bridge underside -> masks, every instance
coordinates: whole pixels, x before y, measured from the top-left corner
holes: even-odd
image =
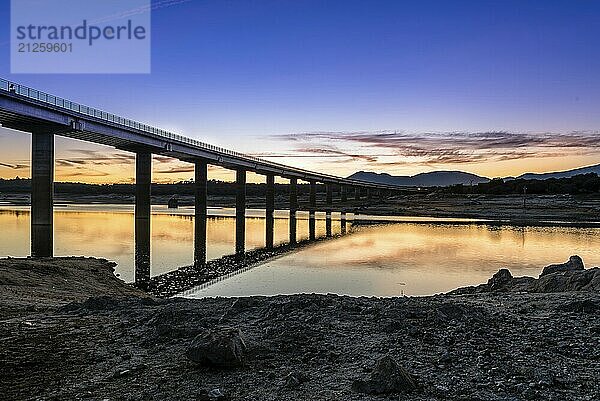
[[[32,256],[45,257],[53,255],[53,194],[54,172],[54,139],[56,135],[112,147],[136,154],[135,252],[136,272],[136,281],[143,286],[150,279],[150,193],[152,154],[164,155],[195,164],[196,173],[195,192],[195,237],[194,264],[202,267],[206,262],[206,197],[207,164],[213,164],[236,171],[236,254],[243,255],[245,251],[246,172],[250,171],[266,176],[266,222],[265,243],[267,248],[273,248],[274,210],[274,190],[275,175],[290,179],[289,203],[290,217],[289,243],[296,244],[296,213],[298,209],[297,180],[301,179],[310,183],[309,209],[309,238],[315,240],[316,182],[326,183],[326,235],[331,237],[331,211],[333,207],[333,186],[340,187],[341,202],[346,202],[348,190],[354,188],[355,200],[360,199],[361,189],[366,189],[369,200],[373,191],[377,189],[382,197],[394,189],[384,185],[349,180],[281,165],[243,155],[206,144],[199,146],[197,141],[166,133],[171,136],[157,135],[147,131],[148,126],[137,123],[141,128],[125,126],[120,121],[133,122],[99,111],[94,111],[102,116],[110,116],[113,121],[79,113],[27,97],[4,91],[0,87],[0,123],[3,127],[32,133],[32,163],[31,250]],[[345,212],[342,208],[342,232],[346,227]]]

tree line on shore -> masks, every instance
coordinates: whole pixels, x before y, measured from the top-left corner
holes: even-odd
[[[529,179],[508,179],[496,178],[485,183],[481,183],[471,186],[461,184],[440,188],[441,191],[452,194],[478,194],[501,195],[528,194],[536,194],[540,195],[551,194],[569,194],[573,195],[584,194],[596,194],[600,192],[600,177],[595,173],[588,173],[566,178],[551,178],[543,180]]]
[[[600,192],[600,177],[594,173],[589,173],[566,178],[552,178],[543,180],[531,179],[508,179],[496,178],[484,183],[473,185],[458,184],[445,187],[438,187],[437,190],[449,194],[478,194],[501,195],[530,194],[569,194],[573,195],[582,194],[594,194]],[[54,192],[64,194],[91,195],[135,195],[135,184],[124,183],[108,184],[97,184],[62,182],[56,182]],[[152,183],[152,195],[194,195],[194,182],[186,181],[174,183]],[[31,180],[22,178],[0,179],[0,192],[11,193],[28,193],[31,189]],[[234,196],[236,192],[235,182],[229,182],[214,180],[208,180],[207,185],[208,195]],[[246,183],[246,193],[250,196],[263,196],[266,192],[266,183]],[[275,189],[277,194],[289,194],[289,185],[284,183],[275,183]],[[309,193],[309,183],[298,183],[298,195]],[[317,193],[325,192],[325,185],[317,185]],[[430,191],[422,191],[426,193]]]
[[[89,195],[135,195],[135,184],[124,183],[106,184],[98,184],[63,182],[55,182],[55,193],[66,194]],[[151,190],[153,195],[194,195],[194,186],[192,181],[183,181],[175,183],[152,183]],[[27,178],[3,179],[0,178],[0,192],[11,193],[28,193],[31,189],[31,180]],[[207,181],[207,191],[209,195],[234,196],[236,192],[235,182],[229,182],[214,180]],[[264,195],[266,192],[266,183],[246,183],[246,194],[250,196],[257,195]],[[289,184],[275,183],[275,190],[277,194],[289,194]],[[309,192],[309,183],[298,183],[298,194],[304,194]],[[322,185],[317,185],[317,192],[325,192],[325,187]]]

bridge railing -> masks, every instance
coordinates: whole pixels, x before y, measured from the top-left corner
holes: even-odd
[[[132,120],[125,118],[94,108],[73,102],[63,98],[56,96],[16,83],[0,78],[0,90],[10,92],[48,104],[93,117],[102,120],[118,124],[158,136],[162,138],[185,143],[206,150],[220,153],[253,162],[284,170],[293,170],[304,174],[313,175],[317,173],[302,169],[284,165],[209,144],[200,141]],[[319,176],[335,180],[339,180],[342,178],[327,174],[318,173]],[[373,184],[354,180],[344,179],[349,182],[359,184]]]
[[[124,118],[108,112],[73,102],[63,98],[56,96],[16,83],[0,78],[0,90],[11,92],[23,96],[55,106],[63,108],[79,113],[97,118],[106,121],[115,123],[156,135],[164,138],[178,141],[200,147],[201,148],[255,161],[263,161],[253,156],[247,155],[227,149],[212,145],[158,128],[132,120]]]

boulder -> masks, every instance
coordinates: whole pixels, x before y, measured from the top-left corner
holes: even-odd
[[[294,389],[298,387],[303,383],[308,381],[309,379],[307,375],[303,372],[299,371],[295,371],[288,374],[285,378],[283,387],[286,388],[290,389]]]
[[[576,255],[570,257],[568,261],[562,264],[555,264],[544,267],[542,272],[539,277],[554,273],[559,272],[573,271],[584,270],[584,264],[582,258]]]
[[[512,282],[513,277],[509,270],[505,268],[501,269],[490,278],[487,283],[489,290],[494,292],[503,291],[507,291]]]
[[[575,255],[570,257],[566,263],[546,266],[538,278],[528,277],[513,277],[511,273],[506,269],[501,269],[489,279],[487,283],[475,286],[460,288],[449,292],[449,294],[456,295],[496,292],[520,292],[543,293],[578,291],[600,291],[600,267],[594,267],[586,270],[582,260],[579,256]]]
[[[375,368],[368,379],[364,380],[355,380],[352,386],[353,390],[359,392],[369,394],[384,394],[402,392],[407,392],[417,389],[416,383],[412,376],[391,357],[388,355],[380,359],[377,363]]]
[[[214,388],[210,390],[204,389],[200,390],[195,399],[198,401],[225,401],[230,398],[225,394],[223,392],[220,388]]]
[[[237,328],[226,327],[207,331],[195,337],[188,349],[186,355],[192,361],[205,366],[211,366],[229,368],[243,366],[245,361],[246,347],[241,330]]]
[[[576,270],[563,272],[562,274],[549,274],[542,276],[532,284],[530,292],[538,292],[542,293],[574,291],[600,291],[600,268],[596,267],[585,270]]]

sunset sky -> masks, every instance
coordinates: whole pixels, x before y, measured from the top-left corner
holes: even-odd
[[[598,2],[546,1],[297,1],[155,0],[152,15],[152,73],[147,75],[10,75],[9,50],[9,0],[0,3],[0,76],[72,100],[218,145],[291,165],[345,176],[360,170],[406,175],[435,170],[462,170],[489,177],[512,176],[528,172],[556,171],[600,163],[600,30]],[[56,181],[129,182],[134,178],[133,154],[63,138],[56,139]],[[29,177],[30,134],[0,128],[0,178]],[[193,177],[192,165],[156,155],[153,180],[160,182],[176,181]],[[234,173],[212,168],[209,178],[232,179]]]

